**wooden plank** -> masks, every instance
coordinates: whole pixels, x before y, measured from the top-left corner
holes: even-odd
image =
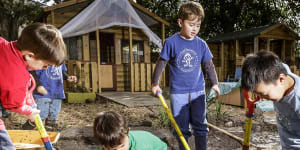
[[[100,43],[99,30],[97,30],[96,33],[97,50],[97,54],[98,58],[97,60],[98,70],[98,88],[100,95],[101,93],[101,65],[100,67],[101,62],[100,57],[101,59],[100,54]]]
[[[271,39],[267,38],[267,46],[266,50],[269,51],[270,51],[270,40]]]
[[[296,48],[296,40],[292,40],[291,45],[290,54],[291,52],[291,62],[293,62],[293,65],[297,65],[295,63],[295,52],[294,52]],[[299,74],[298,75],[299,77]]]
[[[150,106],[161,105],[160,101],[159,100],[158,101],[156,97],[149,95],[149,92],[137,92],[133,93],[129,92],[102,92],[104,93],[100,96],[106,97],[108,100],[113,101],[120,104],[130,107]]]
[[[139,63],[135,63],[134,66],[134,87],[135,87],[134,91],[140,91],[140,74]]]
[[[254,53],[258,52],[259,48],[259,39],[260,38],[256,37],[254,39]]]
[[[141,75],[140,82],[141,80],[140,84],[141,82],[140,88],[141,86],[141,91],[144,91],[142,92],[146,91],[146,82],[147,78],[146,80],[145,64],[144,63],[140,63],[140,77]]]
[[[150,44],[148,40],[146,41],[144,41],[144,62],[147,63],[151,63],[151,55]]]
[[[130,61],[130,82],[131,92],[134,92],[134,76],[133,59],[132,44],[133,44],[132,37],[132,27],[129,27],[129,45]]]
[[[85,62],[84,65],[84,86],[88,93],[89,91],[90,93],[90,72],[91,74],[90,67],[90,63],[89,62]]]
[[[147,78],[146,90],[149,91],[153,90],[152,89],[151,80],[152,80],[151,71],[151,64],[146,64]]]
[[[161,26],[161,34],[162,46],[164,44],[165,38],[165,24],[162,23]]]
[[[82,36],[83,44],[83,60],[87,61],[90,60],[89,47],[89,34],[86,34]]]
[[[51,24],[54,25],[55,25],[55,17],[54,10],[52,10],[51,13]]]
[[[92,77],[92,91],[94,92],[98,92],[98,67],[96,66],[98,66],[96,62],[91,62],[91,66],[92,70],[91,69]]]
[[[220,54],[221,52],[220,56],[221,54],[220,59],[221,62],[220,63],[221,65],[220,66],[222,70],[220,71],[222,74],[224,74],[225,69],[223,68],[225,67],[224,62],[225,58],[224,57],[224,42],[222,42],[221,45],[221,50]],[[221,81],[225,80],[223,79],[223,75],[222,76],[221,74],[220,78],[221,76],[220,81]]]
[[[273,35],[260,35],[259,37],[267,38],[276,39],[281,39],[290,40],[294,40],[296,39],[289,36],[287,36],[281,35],[283,36]]]
[[[285,53],[286,41],[284,40],[282,40],[281,54],[281,60],[285,61],[286,55],[285,57]]]
[[[239,46],[240,48],[239,44],[239,40],[235,40],[235,57],[238,58],[240,53],[240,51]]]
[[[115,52],[115,64],[121,64],[121,39],[117,38],[115,37],[117,36],[114,36],[114,40]]]
[[[124,79],[125,81],[124,76],[124,72],[123,65],[116,65],[116,71],[117,75],[115,76],[117,76],[116,80],[117,80],[116,90],[119,91],[125,91],[124,85],[125,87]]]
[[[101,78],[102,76],[101,83],[101,88],[113,88],[113,69],[112,65],[101,65]]]
[[[81,89],[83,87],[83,83],[82,83],[84,80],[82,72],[81,63],[80,61],[76,61],[75,65],[76,63],[76,75],[78,80],[77,81],[77,87],[78,85]]]

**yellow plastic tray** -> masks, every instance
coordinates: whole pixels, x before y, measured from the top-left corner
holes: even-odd
[[[41,139],[40,133],[36,130],[8,130],[8,133],[13,143],[16,147],[17,150],[41,150],[45,149],[43,141]],[[58,141],[60,134],[61,133],[55,132],[47,132],[50,138],[52,144],[56,143]]]

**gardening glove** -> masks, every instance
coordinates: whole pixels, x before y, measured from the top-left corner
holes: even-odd
[[[152,91],[155,96],[157,95],[157,92],[163,93],[162,92],[161,88],[157,85],[152,85]]]
[[[220,94],[220,90],[218,84],[215,84],[212,88],[216,93],[217,94],[216,99],[218,98]]]
[[[46,89],[45,90],[44,86],[38,86],[37,88],[37,92],[43,95],[47,95],[48,93]]]
[[[40,113],[40,110],[39,110],[35,108],[33,110],[32,108],[32,113],[29,115],[27,115],[27,120],[28,118],[31,122],[35,122],[35,116]]]
[[[67,81],[70,82],[77,82],[77,77],[75,76],[68,76],[68,77]]]

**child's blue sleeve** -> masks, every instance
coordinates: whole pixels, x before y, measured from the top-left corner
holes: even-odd
[[[62,72],[68,71],[67,70],[65,63],[63,63],[62,66]]]
[[[213,56],[206,42],[204,42],[202,48],[203,53],[203,57],[202,62],[205,62],[213,58]]]
[[[163,49],[162,50],[160,54],[160,57],[167,61],[170,59],[171,55],[171,49],[172,51],[171,46],[171,45],[169,41],[167,39],[164,43]]]

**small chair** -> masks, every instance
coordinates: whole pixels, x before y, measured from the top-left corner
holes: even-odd
[[[242,72],[240,67],[238,67],[237,69],[236,67],[235,74],[234,78],[230,78],[229,75],[225,80],[225,82],[236,82],[241,78]]]

